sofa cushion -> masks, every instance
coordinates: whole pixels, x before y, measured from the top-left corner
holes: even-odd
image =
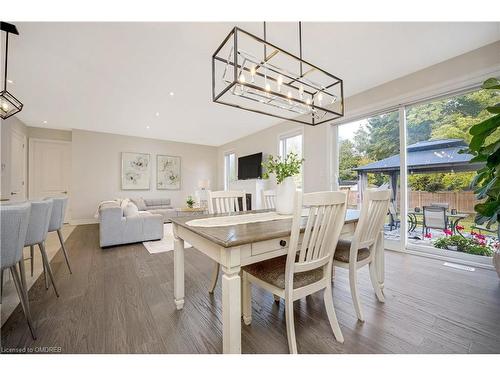
[[[131,201],[136,205],[140,212],[141,211],[145,211],[147,210],[146,205],[143,198],[141,197],[137,197],[139,198],[131,198]]]
[[[128,202],[124,209],[124,216],[127,217],[132,217],[139,216],[139,211],[137,206],[132,202]]]
[[[124,216],[125,210],[125,209],[130,201],[128,198],[123,199],[120,203],[120,205],[122,212],[122,216]]]
[[[168,198],[146,198],[145,197],[144,202],[147,207],[147,209],[149,209],[153,207],[158,208],[165,206],[170,206],[171,202],[172,201]]]

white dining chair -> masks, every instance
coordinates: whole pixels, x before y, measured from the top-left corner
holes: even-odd
[[[274,190],[263,190],[262,193],[262,200],[263,208],[266,209],[275,209],[276,203],[276,191]]]
[[[358,223],[353,236],[349,239],[339,239],[334,257],[333,265],[349,270],[349,280],[352,299],[357,316],[360,321],[364,321],[364,317],[361,306],[357,284],[357,270],[368,264],[371,281],[377,297],[380,302],[384,302],[384,297],[377,280],[376,269],[375,264],[377,245],[388,210],[391,194],[391,190],[367,190],[364,194],[363,202]]]
[[[240,211],[247,211],[246,194],[244,191],[208,191],[208,208],[209,214],[221,214]],[[209,289],[209,293],[213,293],[217,284],[220,271],[220,264],[217,262],[212,274],[211,285]],[[241,198],[241,206],[238,204]]]
[[[242,307],[243,319],[246,325],[251,324],[252,317],[251,300],[251,284],[257,285],[285,300],[285,310],[287,334],[290,353],[297,354],[297,347],[295,335],[293,302],[324,289],[324,301],[330,324],[336,340],[342,343],[344,339],[336,317],[333,303],[331,283],[331,276],[334,252],[344,223],[347,203],[347,197],[345,193],[339,192],[321,192],[302,194],[299,190],[295,197],[295,206],[292,224],[290,241],[287,255],[282,256],[246,266],[242,268]],[[303,206],[309,209],[302,240],[300,244],[302,217]]]

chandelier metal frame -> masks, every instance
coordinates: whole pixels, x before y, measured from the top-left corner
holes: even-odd
[[[249,111],[313,126],[328,122],[344,116],[344,103],[343,80],[307,61],[302,58],[302,25],[299,21],[299,57],[271,43],[266,40],[266,26],[264,22],[264,39],[246,31],[236,26],[232,29],[212,55],[212,98],[213,102]],[[238,48],[239,38],[243,36],[250,38],[263,46],[264,58],[260,59]],[[272,60],[281,54],[298,63],[300,68],[296,75],[274,64]],[[290,117],[250,107],[250,102],[259,102],[273,108],[290,113]],[[307,78],[313,72],[320,74],[331,82],[327,85],[318,84]],[[241,102],[237,104],[224,100],[224,96],[229,93],[241,98]],[[232,41],[232,47],[227,57],[219,56],[219,52]],[[216,63],[226,64],[222,76],[218,76],[216,70]],[[300,92],[300,96],[293,96],[282,91],[281,87]],[[266,83],[265,87],[260,86],[254,82],[253,77],[264,79]],[[222,79],[224,88],[217,92],[216,86],[217,79]],[[324,106],[321,99],[327,96],[334,98]],[[252,82],[247,81],[244,76],[252,73]],[[331,94],[331,88],[337,89],[338,95]],[[245,66],[246,62],[250,62],[253,67]],[[272,90],[271,83],[278,88]],[[303,66],[310,68],[303,72]],[[273,51],[267,54],[268,48]],[[307,96],[305,100],[302,93]],[[278,79],[273,74],[278,74]],[[332,109],[334,103],[336,108]]]

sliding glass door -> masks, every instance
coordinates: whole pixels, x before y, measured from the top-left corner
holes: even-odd
[[[362,203],[364,190],[369,189],[375,189],[386,188],[392,191],[391,207],[387,217],[384,229],[386,236],[386,247],[400,250],[401,246],[399,230],[400,230],[400,198],[399,177],[400,173],[399,152],[399,111],[392,111],[352,122],[339,125],[337,130],[338,164],[338,171],[337,175],[339,189],[348,192],[348,204],[350,209],[359,209]]]
[[[407,107],[406,119],[408,190],[408,248],[414,250],[451,258],[456,258],[477,263],[490,263],[492,248],[491,244],[496,234],[496,227],[487,228],[474,225],[474,206],[479,203],[471,187],[471,183],[478,169],[483,167],[482,163],[469,163],[472,156],[466,152],[471,136],[468,132],[472,125],[488,117],[486,108],[499,100],[489,90],[479,90],[464,94],[452,96]],[[498,139],[499,135],[497,131],[490,137],[489,142]]]

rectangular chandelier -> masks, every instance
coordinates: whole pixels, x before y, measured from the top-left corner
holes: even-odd
[[[343,81],[339,78],[312,64],[238,27],[234,27],[214,53],[212,57],[212,96],[214,102],[258,113],[313,126],[331,121],[344,115]]]

